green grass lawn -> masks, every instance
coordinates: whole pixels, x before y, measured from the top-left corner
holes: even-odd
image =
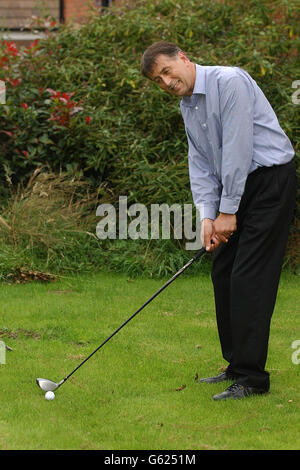
[[[79,449],[130,450],[275,449],[299,449],[300,396],[299,385],[300,366],[292,362],[292,342],[300,339],[299,318],[299,277],[286,274],[282,276],[276,308],[272,322],[267,368],[271,374],[271,389],[268,395],[251,397],[245,400],[218,402],[212,401],[212,395],[225,389],[224,385],[195,384],[195,375],[205,376],[214,374],[225,365],[220,352],[214,314],[213,292],[209,277],[204,275],[193,277],[183,276],[177,280],[127,325],[57,391],[55,401],[48,402],[34,381],[38,376],[58,381],[62,379],[125,320],[162,285],[163,281],[139,279],[131,280],[124,275],[101,274],[74,277],[47,284],[0,285],[0,339],[14,350],[6,352],[6,364],[0,365],[0,449]]]

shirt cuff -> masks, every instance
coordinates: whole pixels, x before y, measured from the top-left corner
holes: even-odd
[[[234,198],[236,199],[226,197],[222,197],[220,202],[219,211],[220,212],[227,214],[234,214],[238,211],[240,200],[239,198]]]
[[[200,204],[196,206],[200,214],[200,219],[201,221],[206,218],[208,218],[214,220],[216,219],[217,213],[217,207],[213,205],[208,205]]]

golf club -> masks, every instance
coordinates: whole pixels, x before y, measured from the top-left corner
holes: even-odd
[[[116,334],[130,321],[147,305],[157,296],[169,285],[181,274],[195,261],[199,259],[206,251],[204,247],[192,258],[171,278],[155,293],[134,313],[118,328],[106,339],[89,355],[71,372],[67,376],[57,383],[53,381],[47,379],[39,378],[36,379],[37,385],[45,392],[57,390],[61,385],[65,382],[86,362]]]

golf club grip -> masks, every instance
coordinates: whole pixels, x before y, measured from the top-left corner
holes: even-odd
[[[205,252],[206,254],[206,249],[207,248],[203,247],[201,249],[193,258],[194,261],[198,260]]]
[[[205,253],[206,253],[206,249],[204,247],[192,258],[175,274],[156,292],[138,309],[119,327],[107,338],[88,356],[70,373],[64,378],[62,382],[64,382],[72,375],[88,360],[101,348],[114,336],[128,323],[143,309],[156,297],[167,287],[189,267],[193,262],[197,260]]]

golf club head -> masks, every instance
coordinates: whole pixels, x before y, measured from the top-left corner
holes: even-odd
[[[37,378],[36,380],[37,384],[42,390],[46,392],[48,391],[52,391],[56,390],[59,386],[61,384],[58,384],[50,380],[41,378]]]

